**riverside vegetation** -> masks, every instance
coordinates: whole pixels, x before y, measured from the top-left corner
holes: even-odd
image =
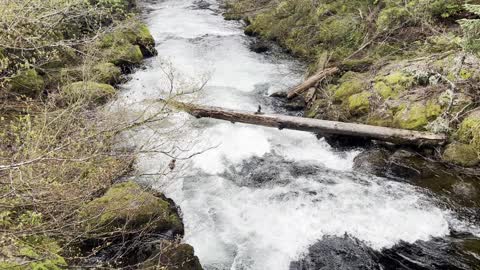
[[[273,40],[294,55],[310,63],[308,74],[333,66],[339,67],[341,71],[337,75],[322,81],[293,103],[305,104],[304,115],[308,117],[344,121],[415,130],[422,130],[448,134],[449,142],[446,147],[435,152],[433,156],[442,161],[453,166],[478,168],[480,151],[480,92],[479,88],[480,72],[479,52],[480,48],[480,2],[460,0],[334,0],[279,0],[236,0],[227,2],[226,19],[243,19],[246,23],[245,32],[265,40]]]
[[[202,269],[192,247],[180,242],[184,230],[180,214],[173,202],[162,195],[138,184],[128,178],[136,153],[115,146],[116,134],[153,119],[148,117],[140,117],[134,121],[115,119],[101,107],[117,93],[116,86],[124,80],[124,75],[142,63],[143,58],[155,55],[154,41],[148,29],[138,18],[138,8],[134,0],[0,0],[0,269],[56,269],[89,267],[157,269]]]

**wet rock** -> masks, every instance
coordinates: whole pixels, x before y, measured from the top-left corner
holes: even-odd
[[[394,176],[398,177],[407,178],[412,178],[421,176],[425,164],[425,160],[424,160],[415,153],[404,149],[400,149],[395,152],[391,156],[388,161],[387,169],[387,173]]]
[[[358,171],[369,173],[379,176],[385,176],[386,170],[388,164],[388,160],[391,153],[389,151],[382,149],[371,149],[363,152],[357,156],[354,160],[354,164],[353,168]]]
[[[357,239],[347,236],[341,237],[327,236],[310,247],[306,256],[300,260],[290,264],[290,270],[337,270],[370,269],[381,269],[375,261],[375,253],[368,247]]]
[[[367,147],[371,145],[372,143],[370,139],[360,137],[343,135],[333,135],[329,134],[325,135],[321,134],[318,134],[317,137],[323,137],[328,144],[334,148],[338,150],[347,150],[355,148],[363,147]]]
[[[267,52],[271,50],[271,44],[261,39],[257,39],[252,42],[249,47],[251,51],[258,53],[262,53]]]
[[[305,101],[303,98],[297,98],[295,99],[290,101],[284,104],[284,108],[290,111],[299,111],[303,110],[306,106],[306,102]]]
[[[193,247],[187,244],[179,244],[165,241],[160,244],[158,249],[140,266],[140,269],[147,269],[170,270],[201,270],[203,269],[199,261],[198,257],[195,256]]]

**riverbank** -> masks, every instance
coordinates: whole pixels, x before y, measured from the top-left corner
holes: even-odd
[[[128,176],[137,155],[132,150],[119,148],[116,139],[119,133],[144,123],[148,118],[129,120],[114,118],[103,105],[117,96],[117,86],[126,80],[125,75],[142,65],[142,59],[156,55],[155,42],[146,25],[138,19],[139,10],[136,1],[30,1],[27,6],[23,1],[7,1],[0,9],[0,22],[7,26],[0,30],[0,128],[0,179],[1,183],[0,194],[0,269],[59,269],[81,267],[134,267],[146,269],[202,269],[192,247],[180,241],[184,233],[181,214],[177,206],[163,195],[136,183]]]
[[[373,4],[357,1],[339,1],[332,3],[305,1],[229,1],[226,19],[243,19],[246,23],[245,33],[276,42],[291,53],[310,63],[307,75],[329,67],[337,67],[341,70],[336,75],[319,82],[300,97],[288,102],[304,108],[304,116],[315,118],[425,131],[447,134],[450,139],[446,147],[433,152],[428,156],[453,166],[478,168],[480,150],[478,142],[480,130],[478,83],[480,66],[478,55],[467,29],[460,27],[463,21],[478,18],[474,12],[463,5],[465,1],[424,1],[420,3],[406,5],[401,1],[390,1]]]

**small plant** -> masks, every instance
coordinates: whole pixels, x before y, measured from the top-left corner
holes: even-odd
[[[464,39],[463,46],[465,50],[471,52],[476,53],[480,52],[480,19],[462,19],[458,21],[464,33]],[[468,11],[476,15],[480,16],[480,5],[467,4],[463,7]]]

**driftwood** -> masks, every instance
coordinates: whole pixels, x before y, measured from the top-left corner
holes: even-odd
[[[318,72],[312,76],[306,79],[304,82],[288,91],[287,96],[288,99],[291,99],[301,94],[309,89],[314,86],[318,82],[322,80],[339,72],[339,69],[336,67],[332,67],[334,68],[330,68],[322,70]]]
[[[198,118],[211,118],[229,121],[233,123],[238,122],[282,129],[288,129],[312,132],[324,135],[344,135],[353,136],[405,145],[428,146],[434,146],[443,145],[447,139],[445,135],[431,133],[367,125],[323,120],[298,117],[274,114],[267,114],[236,110],[227,109],[218,107],[206,106],[176,102],[169,102],[169,104],[190,114]]]

